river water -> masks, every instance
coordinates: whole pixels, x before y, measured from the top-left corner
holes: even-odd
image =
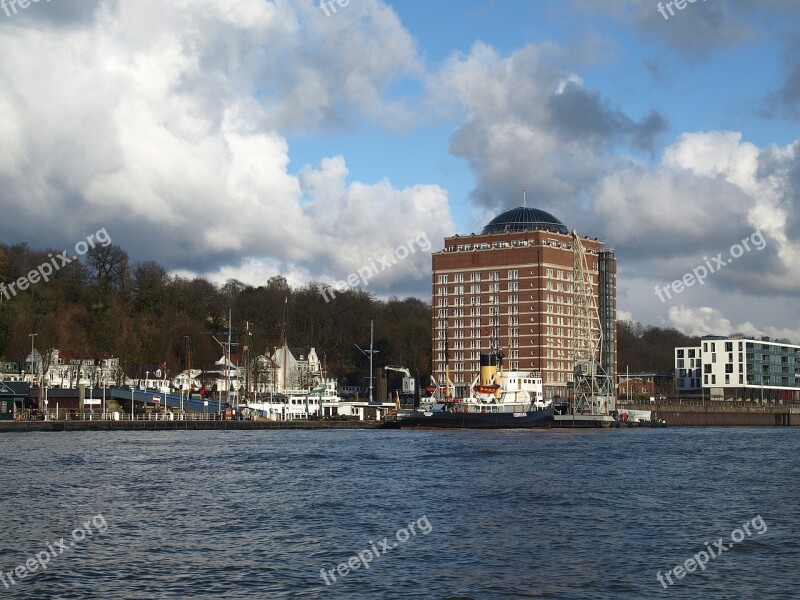
[[[0,598],[432,598],[439,599],[544,598],[797,598],[800,542],[800,428],[678,428],[660,430],[408,431],[381,430],[33,433],[0,435],[0,572]]]

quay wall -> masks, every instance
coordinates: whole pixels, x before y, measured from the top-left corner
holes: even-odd
[[[267,420],[249,421],[223,420],[151,421],[73,420],[71,421],[40,421],[0,422],[0,433],[41,431],[40,432],[90,431],[164,431],[187,430],[280,430],[343,429],[375,429],[381,424],[373,421],[276,421]]]
[[[651,410],[656,418],[664,420],[668,427],[681,426],[800,426],[800,408],[747,406],[738,405],[732,406],[716,406],[673,404],[641,404],[624,407],[636,410]]]

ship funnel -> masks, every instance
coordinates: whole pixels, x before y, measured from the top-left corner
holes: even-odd
[[[479,393],[493,393],[498,399],[500,396],[500,392],[497,380],[497,355],[493,353],[490,354],[480,353],[480,386]]]

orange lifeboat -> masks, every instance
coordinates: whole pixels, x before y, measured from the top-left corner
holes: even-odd
[[[484,384],[480,385],[477,385],[473,388],[476,393],[483,394],[495,394],[500,386],[497,384]]]

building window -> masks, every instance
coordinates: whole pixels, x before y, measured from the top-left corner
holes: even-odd
[[[446,274],[440,274],[438,277],[438,283],[440,284],[444,284],[448,283],[448,275]]]
[[[518,279],[519,275],[518,274],[518,270],[509,270],[508,275],[509,280],[514,280]]]
[[[684,358],[684,350],[682,349],[677,349],[677,358],[681,359]]]

